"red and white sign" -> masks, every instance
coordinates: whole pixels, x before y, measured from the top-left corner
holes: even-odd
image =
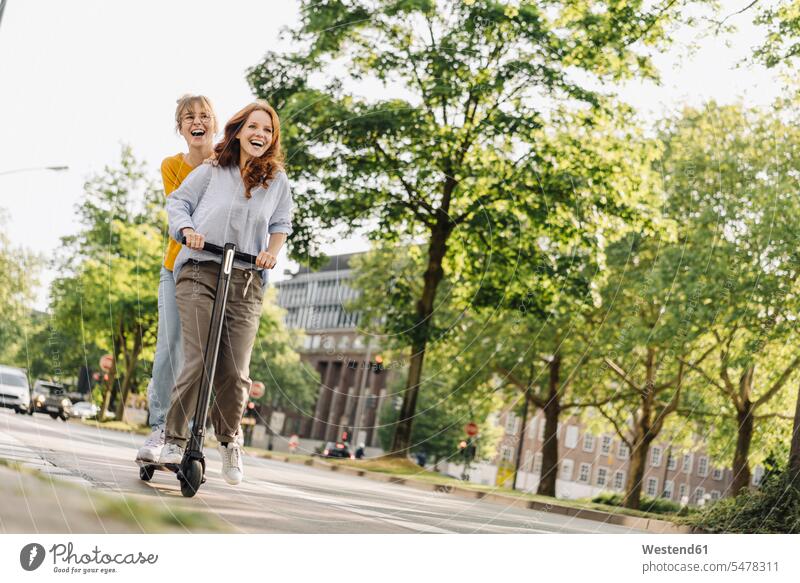
[[[113,366],[114,362],[113,356],[110,354],[106,354],[101,357],[99,364],[100,368],[105,372],[110,372]]]
[[[466,424],[464,429],[468,436],[472,437],[478,434],[479,429],[477,424],[473,422],[469,422],[471,423]]]
[[[258,399],[264,396],[265,392],[265,386],[263,382],[257,381],[252,381],[251,388],[249,392],[249,396],[254,399]]]
[[[299,436],[296,434],[292,434],[289,439],[288,444],[289,449],[292,453],[296,450],[299,445]]]

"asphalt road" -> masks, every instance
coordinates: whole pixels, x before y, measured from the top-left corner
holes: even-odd
[[[0,410],[0,459],[19,461],[31,468],[90,491],[99,491],[113,496],[120,494],[167,512],[192,511],[209,515],[229,531],[241,533],[628,533],[641,531],[605,523],[544,513],[480,500],[472,500],[385,483],[304,466],[248,456],[244,460],[245,477],[243,483],[235,487],[227,485],[220,476],[220,459],[215,449],[207,449],[207,481],[193,499],[182,498],[175,474],[159,471],[149,483],[140,480],[134,458],[143,436],[99,429],[74,422],[65,423],[39,414],[32,416],[15,415],[11,410]],[[36,531],[37,512],[48,512],[47,506],[26,502],[27,521],[3,522],[6,532]],[[62,506],[58,488],[50,488],[36,495],[53,497]],[[11,471],[0,472],[0,480],[8,481]],[[140,532],[134,521],[129,532]],[[203,530],[196,527],[184,527],[184,531]],[[63,505],[73,504],[65,498]]]

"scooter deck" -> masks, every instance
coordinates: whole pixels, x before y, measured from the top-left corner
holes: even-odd
[[[135,463],[141,468],[151,468],[154,470],[166,471],[170,471],[176,474],[180,468],[180,464],[164,464],[157,462],[153,462],[145,460],[137,459],[136,458]]]

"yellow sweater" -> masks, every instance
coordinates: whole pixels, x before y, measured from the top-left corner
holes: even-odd
[[[178,188],[183,181],[194,168],[186,162],[182,153],[180,153],[174,156],[165,158],[162,163],[161,170],[165,194],[167,197]],[[163,266],[169,270],[173,270],[175,260],[181,248],[181,244],[169,237],[168,245],[166,251]]]

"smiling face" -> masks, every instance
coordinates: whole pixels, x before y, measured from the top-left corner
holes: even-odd
[[[187,145],[191,148],[210,148],[212,144],[215,127],[213,113],[204,108],[201,103],[194,103],[182,112],[180,119],[180,133],[186,141]]]
[[[262,110],[256,110],[250,113],[240,131],[236,134],[236,138],[239,139],[241,156],[246,159],[259,157],[266,153],[273,141],[273,127],[272,120],[269,114]]]

